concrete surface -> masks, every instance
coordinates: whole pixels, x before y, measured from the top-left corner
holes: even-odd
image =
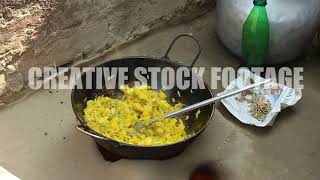
[[[0,3],[0,104],[6,104],[25,89],[27,80],[27,73],[29,68],[35,66],[60,66],[69,63],[76,63],[80,61],[88,60],[105,53],[112,49],[142,36],[148,32],[168,24],[177,24],[183,21],[192,19],[206,13],[214,7],[215,0],[180,0],[178,1],[166,0],[157,1],[153,0],[135,1],[129,0],[96,0],[92,1],[82,0],[71,0],[67,1],[51,0],[33,0],[31,1],[11,0]]]
[[[0,166],[2,166],[18,177],[28,180],[41,179],[75,179],[82,180],[93,179],[97,180],[110,179],[124,180],[129,179],[145,180],[154,179],[187,179],[193,168],[202,163],[217,163],[220,171],[224,175],[222,179],[252,180],[256,179],[267,180],[281,179],[286,180],[317,180],[320,176],[320,154],[319,113],[316,108],[320,106],[320,87],[318,78],[320,59],[319,50],[312,50],[305,59],[289,64],[305,67],[304,78],[305,89],[303,97],[296,106],[286,109],[278,116],[274,125],[267,128],[259,128],[242,124],[238,121],[220,105],[207,129],[184,153],[177,157],[163,161],[135,160],[121,160],[115,163],[105,162],[97,150],[91,138],[77,132],[74,127],[77,123],[70,104],[70,91],[54,90],[51,94],[46,90],[37,91],[19,102],[1,110],[0,114]],[[178,34],[184,32],[194,32],[203,44],[203,52],[196,66],[217,67],[231,66],[236,67],[241,63],[222,47],[216,38],[214,13],[210,13],[189,23],[160,30],[121,49],[117,49],[111,54],[103,58],[111,58],[129,55],[149,55],[160,57],[165,51],[170,41]],[[193,54],[192,43],[181,43],[176,45],[171,56],[185,63],[190,63]],[[209,74],[205,74],[205,79],[209,81]],[[221,86],[216,92],[222,90]]]

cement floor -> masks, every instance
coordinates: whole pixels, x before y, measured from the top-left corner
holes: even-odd
[[[279,179],[298,180],[315,180],[320,178],[320,135],[319,130],[320,124],[319,117],[320,113],[315,109],[320,106],[320,88],[318,79],[320,59],[315,52],[299,62],[290,63],[305,67],[303,97],[296,106],[286,109],[278,116],[274,125],[266,128],[259,128],[242,124],[238,121],[220,105],[207,129],[186,151],[179,156],[165,161],[135,160],[122,160],[112,163],[103,160],[91,138],[77,132],[74,127],[77,123],[71,107],[69,90],[54,91],[50,93],[46,90],[37,91],[23,100],[0,111],[0,140],[1,144],[0,153],[0,165],[22,179],[31,180],[39,179],[43,180],[56,179],[75,179],[82,180],[93,179],[97,180],[112,179],[124,180],[129,179],[145,180],[154,179],[187,179],[193,168],[202,163],[216,162],[227,179],[248,180],[252,179],[267,180]],[[191,22],[161,30],[153,33],[128,46],[117,50],[106,58],[122,57],[128,55],[149,55],[158,57],[162,56],[173,37],[182,32],[193,32],[201,40],[203,47],[203,52],[196,66],[213,67],[239,66],[239,60],[232,56],[219,44],[215,32],[214,13],[210,13]],[[171,56],[185,63],[190,63],[193,51],[191,43],[178,43]],[[205,79],[209,81],[209,74],[205,74]]]

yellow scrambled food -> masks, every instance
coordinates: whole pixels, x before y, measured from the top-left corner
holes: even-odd
[[[181,109],[183,105],[179,102],[173,106],[167,102],[167,98],[164,92],[151,90],[149,86],[139,86],[141,87],[125,88],[120,88],[125,95],[120,99],[115,99],[101,96],[87,102],[87,106],[84,110],[84,117],[89,127],[101,134],[117,141],[133,144],[148,146],[170,144],[184,140],[188,137],[183,123],[180,119],[172,118],[163,119],[163,117],[166,113]],[[137,133],[132,127],[136,124],[138,120],[146,124],[151,119],[157,120],[155,123],[142,129]]]

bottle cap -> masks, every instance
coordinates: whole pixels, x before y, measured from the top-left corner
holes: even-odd
[[[267,4],[267,0],[254,0],[253,3],[255,6],[266,6]]]

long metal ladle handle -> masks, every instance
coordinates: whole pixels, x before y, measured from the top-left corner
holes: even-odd
[[[186,112],[188,112],[192,110],[197,109],[206,105],[211,104],[225,98],[229,97],[247,90],[251,89],[269,82],[271,82],[271,79],[269,79],[261,82],[246,86],[246,87],[236,90],[232,92],[228,93],[215,97],[208,99],[192,105],[186,107],[174,112],[169,113],[164,116],[165,118],[169,118],[182,114]]]

